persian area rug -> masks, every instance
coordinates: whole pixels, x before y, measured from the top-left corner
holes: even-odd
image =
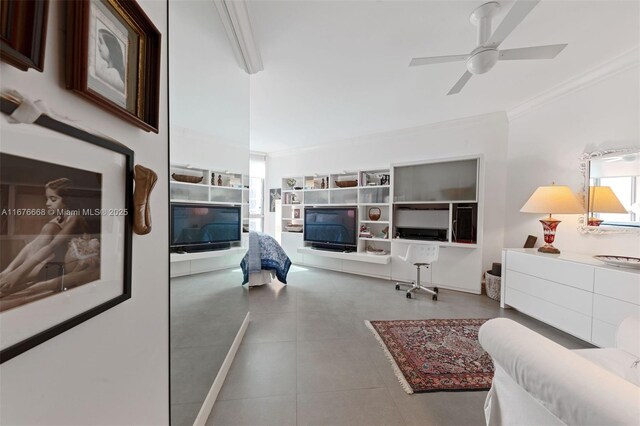
[[[468,391],[489,390],[495,370],[490,356],[481,346],[478,340],[478,329],[488,319],[433,319],[422,320],[365,321],[383,347],[389,360],[392,364],[397,377],[405,391],[410,394],[414,393],[448,391]]]

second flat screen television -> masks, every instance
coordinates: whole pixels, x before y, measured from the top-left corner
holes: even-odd
[[[323,208],[313,208],[305,208],[304,213],[304,241],[312,243],[312,247],[321,249],[347,251],[357,250],[357,207]]]
[[[239,206],[225,206],[202,204],[178,203],[171,203],[171,251],[193,252],[225,249],[229,248],[231,242],[241,241],[241,211]]]

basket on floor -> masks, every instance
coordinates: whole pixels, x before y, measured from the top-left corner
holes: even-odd
[[[487,296],[492,299],[499,301],[501,293],[501,277],[490,274],[491,271],[487,271],[485,274],[485,285]]]

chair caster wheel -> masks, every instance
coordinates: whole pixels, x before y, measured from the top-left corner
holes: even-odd
[[[437,295],[433,295],[432,298],[432,300],[437,301]]]
[[[406,296],[406,298],[411,299],[412,298],[411,293],[407,293]]]
[[[438,287],[434,287],[433,290],[435,293],[439,293],[439,291]]]
[[[400,290],[400,286],[398,285],[396,285],[395,288],[395,290]]]

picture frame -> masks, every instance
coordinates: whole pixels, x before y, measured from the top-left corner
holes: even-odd
[[[89,133],[46,115],[42,115],[32,124],[7,124],[4,118],[0,130],[3,142],[0,151],[0,321],[2,328],[0,335],[0,364],[5,362],[54,337],[131,298],[132,214],[134,153],[131,149],[112,140]],[[0,104],[1,113],[9,115],[20,105],[13,98],[1,97]]]
[[[281,192],[281,188],[273,188],[269,190],[269,212],[275,212],[276,210],[276,202],[277,200],[281,200],[282,196]]]
[[[105,109],[146,131],[158,133],[159,121],[160,70],[161,50],[161,34],[135,0],[71,0],[66,2],[67,12],[67,55],[66,68],[67,87]]]
[[[0,1],[0,59],[23,71],[27,71],[32,68],[40,72],[44,70],[44,64],[48,16],[49,0],[24,0],[20,1]]]

